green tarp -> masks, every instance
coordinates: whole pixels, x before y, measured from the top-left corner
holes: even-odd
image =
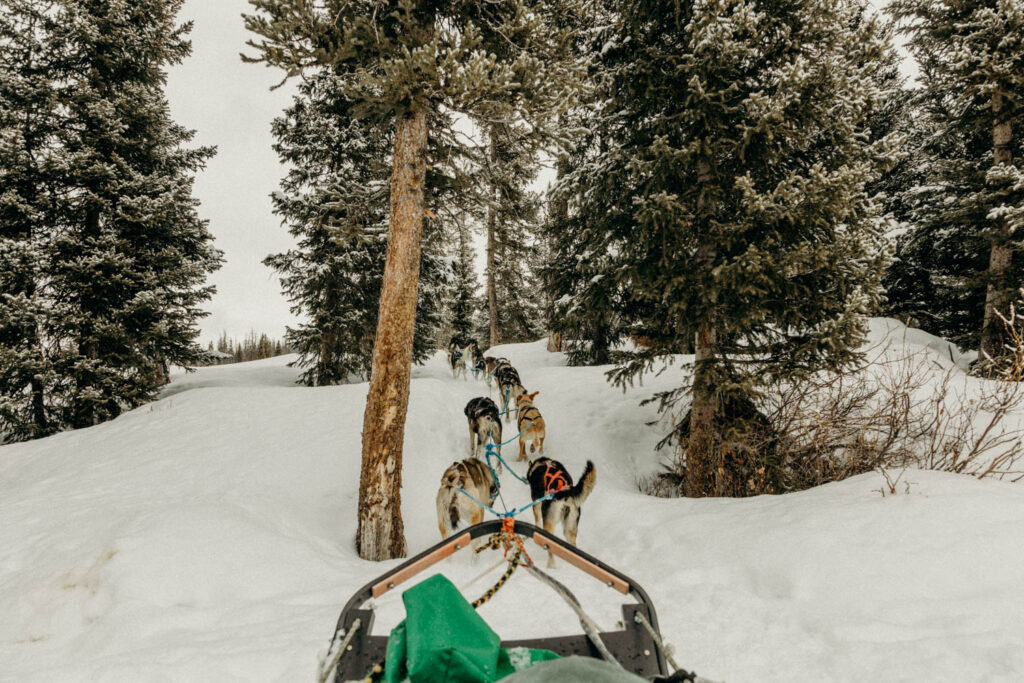
[[[438,574],[405,591],[403,597],[407,618],[391,632],[387,645],[384,680],[388,683],[400,683],[406,679],[414,683],[492,683],[539,662],[557,658],[551,651],[519,648],[507,650],[500,647],[500,639],[449,580]]]

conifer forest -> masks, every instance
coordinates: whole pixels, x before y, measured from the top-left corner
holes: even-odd
[[[1024,544],[1024,237],[1024,44],[1024,0],[0,0],[0,517],[11,559],[0,564],[0,595],[16,600],[0,651],[17,680],[219,680],[556,681],[521,669],[556,644],[522,640],[478,666],[474,646],[458,653],[462,674],[433,672],[416,628],[414,588],[405,592],[406,630],[371,647],[340,605],[371,578],[375,600],[409,576],[372,562],[411,557],[489,518],[506,520],[487,542],[515,558],[484,604],[518,566],[561,594],[573,565],[615,587],[606,566],[570,556],[579,547],[641,579],[663,616],[619,627],[651,644],[625,667],[636,680],[1019,680],[1024,673]],[[196,630],[196,644],[238,609],[224,595],[255,600],[264,591],[285,601],[261,620],[291,623],[267,641],[266,670],[167,634]],[[153,647],[121,611],[133,599],[181,610],[207,604],[209,616],[151,617],[169,652],[146,664],[129,653]],[[590,593],[581,591],[563,626],[605,663],[624,663],[618,639],[588,616]],[[938,575],[949,554],[989,566],[986,577]],[[512,533],[512,518],[561,539],[562,551]],[[507,595],[481,616],[533,614]],[[901,667],[858,642],[910,649]],[[147,568],[198,563],[194,582]],[[881,513],[873,504],[915,495],[913,507]],[[866,602],[841,597],[865,573]],[[87,652],[82,669],[62,669],[68,652]],[[231,585],[234,571],[257,571],[258,583]],[[678,667],[660,638],[684,644]],[[72,544],[56,515],[81,525]],[[455,567],[456,585],[484,568]],[[578,680],[624,680],[594,670]],[[654,670],[638,662],[656,646]],[[327,607],[300,617],[298,604]]]

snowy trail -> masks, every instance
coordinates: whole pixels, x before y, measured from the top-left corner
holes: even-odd
[[[177,375],[162,400],[97,427],[0,449],[0,606],[0,681],[310,681],[341,607],[354,590],[392,565],[359,561],[353,548],[365,384],[313,389],[293,385],[297,373],[280,358]],[[665,636],[676,645],[680,663],[712,678],[731,681],[1017,681],[1024,664],[1024,487],[931,472],[909,472],[910,494],[881,497],[881,477],[869,475],[798,494],[742,500],[660,500],[638,494],[635,479],[657,470],[661,457],[652,450],[664,430],[644,425],[657,417],[654,406],[639,407],[639,400],[678,381],[678,368],[625,393],[606,384],[602,368],[569,368],[540,342],[492,349],[515,363],[549,426],[546,451],[578,475],[588,457],[598,465],[598,483],[581,517],[579,545],[640,581],[655,600]],[[453,381],[441,353],[414,372],[404,459],[403,514],[411,554],[438,541],[433,501],[442,470],[469,450],[463,407],[471,397],[489,394],[483,381]],[[503,637],[578,632],[578,625],[545,588],[521,572],[481,612]],[[562,563],[556,571],[606,629],[619,619],[619,596]],[[496,561],[457,556],[439,567],[459,585]],[[375,630],[382,632],[402,618],[398,595],[383,598]],[[527,487],[506,475],[502,487],[509,506],[529,502]],[[887,330],[893,342],[949,353],[934,341]],[[520,473],[515,442],[503,454]],[[490,576],[466,591],[472,599],[489,584]]]

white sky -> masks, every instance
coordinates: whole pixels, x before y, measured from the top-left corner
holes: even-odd
[[[195,143],[218,146],[218,153],[209,163],[207,170],[197,177],[195,195],[201,200],[200,215],[211,222],[209,228],[216,239],[216,246],[225,253],[223,267],[210,278],[219,291],[206,307],[212,314],[201,322],[203,343],[226,330],[231,336],[242,337],[251,329],[278,337],[283,336],[285,325],[293,321],[275,274],[260,262],[268,255],[288,249],[294,241],[273,213],[269,195],[276,190],[284,171],[271,148],[270,122],[290,104],[292,89],[288,86],[272,92],[268,89],[281,80],[280,72],[261,65],[243,64],[239,56],[247,36],[240,14],[250,9],[246,0],[187,0],[179,19],[195,21],[192,34],[193,56],[170,72],[167,91],[173,117],[179,123],[197,131]]]
[[[284,171],[271,147],[270,122],[290,104],[293,89],[288,86],[272,92],[268,89],[281,80],[281,72],[260,65],[242,64],[239,53],[247,50],[244,43],[248,36],[240,16],[251,9],[246,0],[186,0],[180,21],[194,20],[192,36],[193,55],[183,64],[170,71],[167,92],[174,120],[197,131],[196,144],[218,146],[218,153],[196,180],[195,194],[201,200],[200,215],[211,222],[209,228],[226,257],[223,267],[210,278],[219,291],[206,307],[212,315],[200,322],[204,344],[226,330],[232,337],[242,337],[251,329],[280,338],[287,324],[295,323],[274,272],[261,264],[266,255],[286,250],[295,243],[272,211],[269,195],[276,190]],[[551,173],[542,174],[538,190],[545,186]],[[909,59],[905,71],[911,77],[916,69]],[[887,5],[887,0],[871,0],[875,6]]]

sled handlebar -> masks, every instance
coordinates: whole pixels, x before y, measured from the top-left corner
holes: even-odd
[[[472,540],[502,531],[502,519],[487,521],[470,527],[453,537],[444,540],[422,552],[364,586],[352,596],[346,605],[344,611],[359,609],[368,599],[380,597],[444,559],[469,546]],[[645,591],[632,579],[585,552],[540,528],[526,522],[515,520],[513,531],[518,535],[532,538],[537,545],[621,593],[631,595],[642,603],[654,609]]]

